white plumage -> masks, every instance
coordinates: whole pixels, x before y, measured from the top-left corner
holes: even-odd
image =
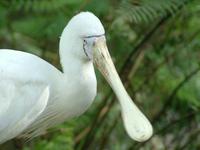
[[[103,52],[97,54],[93,52],[97,47],[105,33],[104,29],[98,18],[91,13],[87,12],[83,12],[73,17],[65,28],[61,36],[59,51],[63,73],[50,64],[49,63],[34,55],[18,51],[3,49],[0,50],[0,143],[1,143],[18,136],[23,136],[29,138],[37,136],[43,133],[47,129],[58,124],[59,124],[72,117],[80,115],[87,110],[95,98],[97,85],[93,64],[97,57],[100,62],[97,66],[101,66],[103,62],[103,66],[111,61],[105,61],[101,58],[107,58],[107,52],[104,57],[104,49],[98,48]],[[125,99],[122,103],[123,98],[127,99],[126,93],[121,86],[121,81],[113,73],[113,81],[103,73],[118,97],[124,113],[122,115],[124,119],[126,129],[130,136],[139,141],[147,140],[152,135],[152,127],[146,118],[132,102],[128,99],[128,107]],[[137,123],[136,127],[131,128],[132,123]],[[140,118],[134,118],[133,121],[126,121],[133,117],[138,117]],[[119,85],[112,83],[116,80]],[[129,106],[135,108],[130,111]],[[106,72],[99,67],[101,72]],[[121,94],[120,90],[121,88],[123,92]],[[140,127],[140,123],[142,123],[142,128]],[[133,129],[133,132],[128,131]],[[116,68],[111,67],[112,70]]]

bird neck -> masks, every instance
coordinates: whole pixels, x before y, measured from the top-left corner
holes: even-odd
[[[80,76],[81,73],[84,73],[92,70],[93,72],[94,70],[92,61],[85,60],[82,55],[85,53],[83,51],[83,54],[81,53],[83,48],[81,39],[79,39],[73,36],[74,35],[67,30],[64,30],[61,36],[60,43],[59,47],[60,61],[63,71],[63,73],[67,75],[71,75],[76,76],[76,75]]]

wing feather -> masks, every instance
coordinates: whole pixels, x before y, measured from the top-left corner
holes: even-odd
[[[0,143],[2,143],[17,136],[21,133],[42,113],[46,106],[49,98],[49,89],[48,85],[38,81],[21,81],[9,79],[0,79]]]

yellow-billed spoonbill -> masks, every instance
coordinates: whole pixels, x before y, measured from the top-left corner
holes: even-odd
[[[126,131],[131,138],[138,141],[144,141],[150,138],[152,134],[152,126],[148,120],[137,107],[133,102],[125,90],[113,64],[106,45],[105,34],[104,28],[100,21],[96,16],[89,12],[82,12],[72,18],[64,29],[60,39],[59,51],[63,73],[47,62],[36,56],[31,54],[19,51],[4,49],[0,49],[0,144],[15,137],[21,136],[34,137],[42,134],[47,129],[61,123],[70,118],[80,115],[85,112],[92,103],[96,95],[97,86],[93,63],[94,63],[109,83],[116,95],[121,105],[122,116]]]

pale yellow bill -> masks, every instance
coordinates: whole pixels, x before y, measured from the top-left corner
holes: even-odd
[[[133,139],[140,142],[148,140],[152,135],[153,131],[151,123],[149,121],[144,115],[137,107],[134,103],[133,101],[127,93],[123,85],[115,68],[113,63],[106,45],[106,41],[104,36],[97,38],[93,46],[94,46],[93,56],[94,62],[97,67],[106,79],[115,93],[121,105],[122,116],[125,128],[129,136]]]

